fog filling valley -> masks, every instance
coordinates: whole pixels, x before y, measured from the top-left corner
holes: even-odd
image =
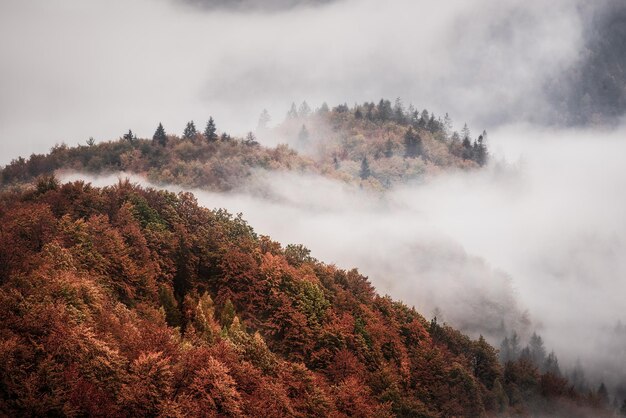
[[[621,161],[626,149],[623,129],[608,131],[539,129],[515,124],[491,133],[493,160],[484,171],[443,174],[429,181],[395,187],[382,195],[319,176],[258,171],[254,184],[229,194],[192,190],[201,204],[210,208],[225,208],[233,213],[241,212],[259,234],[269,235],[283,244],[303,243],[317,259],[346,268],[358,267],[379,290],[412,305],[429,318],[434,315],[475,336],[484,334],[497,346],[504,333],[515,330],[524,336],[536,330],[544,337],[548,349],[555,349],[566,371],[579,361],[592,378],[616,385],[626,375],[624,346],[626,337],[619,323],[626,323],[622,308],[626,282],[626,196],[626,169]],[[64,175],[63,180],[87,179],[97,185],[116,184],[118,176],[93,178],[77,173]],[[120,174],[137,182],[148,184],[139,176]],[[183,190],[170,185],[170,190]]]
[[[626,147],[624,127],[568,127],[550,87],[555,78],[580,60],[592,14],[616,2],[552,1],[452,1],[437,5],[422,1],[399,0],[385,5],[374,0],[312,1],[274,1],[245,13],[245,0],[233,9],[209,1],[145,0],[96,2],[87,7],[77,0],[57,2],[6,0],[0,4],[0,139],[0,165],[20,155],[43,152],[58,142],[83,143],[92,135],[97,141],[117,138],[130,127],[141,137],[149,137],[160,120],[171,134],[180,131],[188,120],[204,121],[213,114],[221,130],[240,134],[254,129],[260,111],[267,107],[278,124],[291,102],[306,99],[314,106],[398,97],[441,114],[449,112],[458,125],[467,120],[476,130],[488,129],[491,161],[484,170],[441,174],[425,181],[396,186],[381,195],[321,177],[283,172],[259,172],[248,188],[224,194],[192,190],[202,205],[242,213],[257,233],[269,235],[283,244],[303,243],[319,260],[346,268],[358,267],[379,290],[416,307],[427,318],[435,315],[475,336],[484,334],[497,346],[504,332],[515,330],[526,336],[537,330],[567,370],[579,360],[591,377],[615,385],[626,378],[626,334],[623,296],[626,292]],[[86,179],[100,185],[116,183],[117,176],[94,178],[75,173],[63,175],[63,180]],[[23,33],[21,44],[8,41],[14,33]],[[146,184],[141,177],[130,175],[132,180]]]

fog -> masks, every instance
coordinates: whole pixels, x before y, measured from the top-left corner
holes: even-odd
[[[474,334],[482,333],[495,340],[504,330],[538,331],[566,366],[579,360],[598,378],[614,384],[626,376],[625,340],[623,302],[626,286],[626,179],[624,130],[549,128],[544,122],[566,120],[556,99],[546,93],[563,72],[579,65],[594,12],[617,1],[527,0],[378,1],[374,0],[237,2],[235,7],[223,7],[228,2],[203,0],[0,1],[0,165],[20,155],[45,152],[56,143],[80,144],[93,136],[97,141],[117,138],[130,128],[141,137],[150,137],[159,121],[169,133],[180,133],[191,118],[200,126],[213,114],[220,129],[239,134],[254,129],[260,111],[266,107],[277,124],[291,103],[306,100],[313,106],[397,97],[438,114],[448,112],[458,124],[467,121],[476,130],[489,129],[492,164],[483,171],[441,174],[429,182],[401,185],[381,195],[322,178],[292,174],[259,172],[250,188],[223,195],[195,190],[201,204],[241,212],[258,232],[284,243],[304,243],[318,259],[347,268],[357,266],[380,290],[415,306],[429,318],[436,310],[439,317]],[[108,185],[115,178],[103,178],[95,182]]]
[[[626,377],[625,332],[617,323],[626,323],[623,307],[626,270],[626,172],[622,161],[626,148],[623,138],[626,130],[538,130],[528,125],[505,126],[491,134],[492,163],[482,171],[443,174],[426,182],[402,185],[381,194],[320,177],[289,173],[258,172],[253,183],[233,193],[212,193],[200,190],[193,191],[201,204],[211,208],[223,207],[234,213],[241,212],[259,234],[267,234],[281,243],[304,243],[316,258],[346,268],[358,267],[370,279],[380,293],[387,293],[415,307],[428,318],[435,316],[475,336],[482,333],[497,345],[505,332],[517,331],[524,337],[535,330],[543,336],[548,349],[554,349],[566,369],[580,361],[590,377],[615,385]],[[92,180],[99,185],[116,183],[116,175]],[[64,180],[86,178],[82,174],[65,175]],[[141,177],[131,176],[132,180],[146,184]]]
[[[584,16],[606,1],[594,2],[595,6],[578,7],[585,2],[567,0],[449,1],[398,0],[382,3],[377,0],[241,2],[178,0],[100,0],[87,3],[79,0],[3,0],[0,4],[0,165],[20,155],[46,151],[57,142],[83,143],[91,136],[98,141],[118,138],[130,128],[140,136],[150,137],[160,121],[169,133],[181,133],[188,119],[202,125],[213,114],[220,130],[241,134],[253,129],[263,107],[269,109],[275,123],[281,121],[292,101],[308,100],[312,106],[399,97],[422,108],[448,113],[461,124],[466,121],[480,129],[553,112],[543,92],[546,81],[577,60],[583,47]],[[239,5],[233,8],[192,6],[197,3],[212,6],[226,3]]]

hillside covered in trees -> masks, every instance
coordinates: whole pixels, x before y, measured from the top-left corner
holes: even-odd
[[[274,128],[268,128],[269,115],[264,111],[256,133],[249,132],[244,138],[235,138],[223,132],[219,134],[215,122],[211,117],[201,132],[191,120],[179,136],[170,134],[159,124],[152,138],[139,139],[130,130],[117,140],[97,143],[90,138],[84,146],[56,145],[49,154],[32,154],[29,159],[17,158],[1,170],[0,178],[3,185],[30,181],[40,175],[51,174],[57,170],[72,170],[94,174],[104,174],[122,171],[140,174],[156,184],[172,184],[223,191],[243,186],[252,178],[256,170],[288,170],[316,174],[380,190],[401,182],[421,179],[451,169],[468,170],[475,169],[487,163],[486,132],[473,138],[466,124],[460,134],[452,131],[452,123],[447,115],[442,119],[424,109],[421,113],[410,107],[406,110],[399,99],[392,105],[390,101],[381,99],[378,104],[366,103],[352,107],[340,105],[331,110],[325,104],[313,112],[305,101],[298,109],[293,104],[285,121]],[[266,142],[282,144],[271,148],[259,144]]]
[[[483,339],[473,340],[435,319],[429,321],[413,309],[378,293],[357,270],[343,270],[312,258],[302,245],[283,245],[257,234],[241,217],[199,207],[191,194],[144,189],[126,182],[100,189],[82,182],[61,184],[52,177],[43,177],[31,186],[0,193],[0,410],[2,416],[292,416],[381,417],[496,416],[500,415],[609,416],[603,391],[581,394],[553,367],[537,366],[531,352],[518,354],[514,340],[507,340],[507,358],[500,364],[496,350]]]

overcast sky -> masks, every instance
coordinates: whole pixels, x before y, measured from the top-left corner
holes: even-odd
[[[545,79],[575,62],[582,47],[583,21],[575,0],[509,0],[446,1],[398,0],[386,3],[375,0],[312,1],[278,0],[271,2],[244,0],[235,3],[206,0],[60,0],[2,0],[0,10],[0,164],[33,152],[45,152],[57,142],[84,143],[91,135],[97,140],[117,138],[130,127],[141,136],[151,136],[160,121],[170,133],[180,133],[190,118],[201,125],[213,114],[219,128],[241,134],[254,128],[262,108],[268,108],[275,122],[280,122],[292,101],[308,100],[314,108],[326,100],[330,105],[400,97],[422,108],[449,113],[457,123],[471,122],[477,131],[536,113],[551,112],[543,97]],[[236,7],[207,7],[219,3],[234,3]]]

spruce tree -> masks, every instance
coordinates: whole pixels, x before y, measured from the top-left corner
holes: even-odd
[[[400,98],[398,97],[395,102],[393,110],[394,115],[394,119],[399,123],[403,124],[406,121],[404,107]]]
[[[268,128],[268,125],[271,120],[271,118],[267,109],[264,109],[260,115],[257,127],[258,130],[263,130]]]
[[[294,119],[298,118],[298,114],[295,103],[292,102],[290,109],[287,114],[287,119]]]
[[[215,123],[212,117],[210,117],[205,128],[204,133],[205,138],[210,142],[213,142],[217,141],[218,137],[216,133],[216,128]]]
[[[188,139],[193,139],[197,136],[197,131],[195,125],[193,121],[189,121],[191,122],[188,122],[184,130],[183,134],[183,138]]]
[[[393,155],[393,144],[390,138],[388,138],[385,145],[385,149],[384,154],[386,158],[391,158]]]
[[[129,129],[128,133],[127,133],[123,135],[123,139],[128,141],[132,143],[135,139],[137,139],[135,135],[133,134],[132,130]]]
[[[165,131],[161,123],[160,122],[153,136],[153,144],[159,145],[162,146],[166,146],[167,142],[167,136]]]
[[[300,105],[298,112],[298,116],[302,118],[308,117],[309,116],[311,112],[311,108],[310,107],[306,101],[302,101],[304,102]]]
[[[371,172],[367,158],[368,157],[363,157],[361,164],[360,175],[360,179],[364,180],[371,176]]]
[[[474,145],[474,149],[473,153],[474,159],[480,166],[484,166],[488,160],[488,154],[486,145],[484,140],[484,136],[480,135]]]
[[[422,151],[422,141],[418,133],[410,126],[405,135],[405,157],[410,158],[415,158],[420,155],[421,155]]]
[[[301,129],[298,135],[298,141],[303,144],[307,142],[309,137],[309,133],[305,125],[303,124]]]

